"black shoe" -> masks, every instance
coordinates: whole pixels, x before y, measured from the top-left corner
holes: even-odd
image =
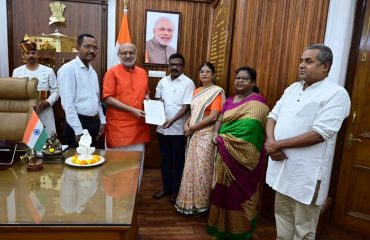
[[[199,212],[195,212],[190,216],[196,217],[200,217],[204,215],[207,215],[208,214],[208,210],[206,211]]]
[[[153,195],[153,199],[162,199],[160,198],[166,197],[172,194],[171,193],[171,192],[163,190],[157,192]]]
[[[173,195],[169,198],[169,202],[171,205],[175,205],[176,203],[177,195]]]

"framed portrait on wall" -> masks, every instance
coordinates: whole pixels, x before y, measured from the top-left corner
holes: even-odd
[[[170,55],[177,53],[179,45],[179,41],[181,24],[181,12],[176,12],[166,11],[150,10],[146,9],[145,12],[145,23],[144,62],[145,65],[167,65]]]

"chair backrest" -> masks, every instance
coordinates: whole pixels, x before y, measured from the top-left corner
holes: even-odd
[[[33,106],[38,103],[37,81],[36,79],[28,80],[28,78],[20,78],[4,77],[0,79],[0,139],[5,140],[17,141],[21,141],[29,119],[33,110]]]

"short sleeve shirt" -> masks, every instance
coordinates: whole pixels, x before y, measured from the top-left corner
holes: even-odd
[[[156,92],[155,97],[162,99],[164,103],[166,121],[172,118],[176,115],[183,105],[190,105],[192,100],[193,93],[195,88],[193,81],[185,75],[183,74],[176,79],[172,80],[170,76],[166,76],[160,80],[156,88]],[[184,135],[183,127],[188,117],[188,113],[174,123],[172,125],[170,128],[164,129],[160,126],[157,128],[157,132],[166,135]]]

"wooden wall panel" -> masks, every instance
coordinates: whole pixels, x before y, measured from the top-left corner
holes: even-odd
[[[233,34],[231,45],[231,56],[229,64],[229,69],[227,88],[228,95],[234,95],[234,70],[243,65],[248,65],[257,69],[257,84],[260,88],[263,95],[267,97],[268,103],[271,108],[280,97],[286,87],[297,79],[297,69],[302,49],[312,43],[323,42],[329,0],[278,0],[235,0],[235,12]],[[212,22],[214,12],[213,7],[217,2],[221,5],[222,1],[158,0],[129,0],[129,10],[128,15],[129,27],[133,43],[137,45],[138,51],[137,65],[143,66],[144,52],[144,31],[145,9],[149,9],[181,12],[181,29],[179,47],[179,52],[183,54],[186,60],[185,73],[194,80],[197,80],[198,70],[199,65],[208,58],[206,49],[209,47]],[[153,141],[148,145],[149,150],[148,154],[152,156],[157,154],[157,145],[155,132],[153,127]],[[123,1],[117,0],[117,29],[122,15]],[[153,95],[159,78],[149,78],[150,89]],[[167,70],[166,66],[152,66],[144,65],[145,70]],[[160,158],[156,157],[148,166],[158,167]]]
[[[138,48],[138,54],[137,65],[143,66],[144,54],[144,33],[145,9],[149,9],[169,11],[176,11],[181,12],[181,26],[179,46],[179,51],[185,58],[185,66],[184,73],[192,79],[197,81],[198,73],[198,68],[201,63],[206,60],[207,54],[208,36],[208,32],[210,25],[210,16],[211,8],[210,1],[190,1],[168,0],[129,0],[129,6],[128,19],[130,32],[132,41]],[[117,2],[118,16],[117,26],[119,26],[120,20],[122,16],[122,11],[123,5],[122,1],[118,0]],[[168,67],[160,66],[145,65],[144,68],[148,70],[157,70],[166,71]],[[159,80],[159,78],[149,78],[151,91],[154,94],[155,87]]]
[[[238,67],[246,65],[253,67],[257,70],[257,85],[260,89],[262,94],[267,98],[268,105],[272,108],[276,102],[281,96],[286,87],[297,80],[298,65],[300,61],[300,57],[304,48],[313,43],[323,43],[329,2],[329,0],[281,0],[277,1],[271,0],[237,0],[236,3],[229,77],[228,87],[227,91],[229,95],[234,95],[234,72]],[[274,197],[275,193],[271,188],[265,186],[263,191],[262,206],[262,214],[273,218]]]
[[[211,7],[210,1],[190,1],[168,0],[129,0],[129,7],[128,16],[129,28],[132,42],[137,46],[137,65],[144,67],[147,70],[154,70],[167,71],[167,67],[163,66],[143,65],[144,59],[144,41],[145,37],[144,33],[145,9],[161,10],[168,11],[176,11],[181,12],[181,25],[179,47],[179,52],[185,57],[185,64],[184,73],[193,80],[197,82],[199,65],[207,59],[208,33],[209,35]],[[160,164],[159,149],[155,126],[151,126],[152,141],[146,146],[145,168],[159,168]],[[117,0],[117,27],[119,27],[122,15],[123,1]],[[149,78],[149,83],[151,94],[153,98],[155,91],[155,87],[161,78]]]
[[[105,72],[106,66],[106,46],[107,12],[107,0],[96,0],[92,1],[86,0],[69,0],[61,1],[66,7],[63,15],[66,20],[64,25],[58,27],[59,32],[66,35],[77,39],[77,36],[83,33],[88,33],[93,34],[96,38],[100,49],[95,60],[91,63],[94,67],[99,77]],[[9,33],[9,40],[10,44],[9,48],[10,74],[12,73],[13,69],[23,64],[21,54],[18,47],[18,44],[26,33],[32,35],[48,34],[53,33],[58,28],[54,26],[49,26],[49,17],[52,15],[49,7],[51,0],[8,0],[8,29],[12,29]],[[57,65],[55,71],[60,67]],[[72,54],[67,54],[68,58]],[[56,56],[65,54],[63,53]]]
[[[233,34],[233,27],[235,12],[235,1],[229,1],[227,2],[222,2],[219,4],[213,4],[211,23],[208,46],[208,57],[209,61],[213,63],[216,69],[216,74],[215,78],[217,85],[221,87],[226,90],[228,86],[229,72],[229,67],[231,52],[231,46]]]
[[[234,24],[231,61],[230,62],[229,87],[228,91],[229,95],[234,95],[234,71],[239,67],[245,65],[251,66],[257,70],[257,84],[261,90],[262,95],[267,96],[269,106],[272,107],[280,97],[286,87],[297,79],[297,70],[299,63],[299,59],[304,48],[313,43],[323,43],[326,23],[329,0],[314,0],[310,1],[302,0],[281,0],[277,1],[269,0],[264,1],[256,0],[237,0],[236,10]]]

